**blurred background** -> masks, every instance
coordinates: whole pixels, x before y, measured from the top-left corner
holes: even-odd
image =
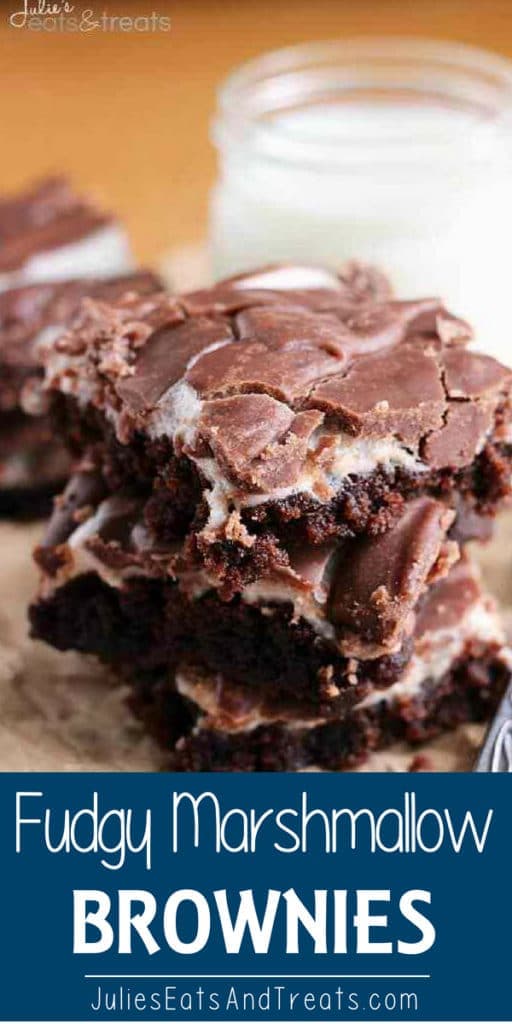
[[[142,14],[153,10],[172,19],[171,31],[147,35],[135,33],[81,34],[41,33],[9,28],[8,15],[23,6],[20,0],[0,4],[0,71],[3,146],[0,170],[0,190],[9,189],[46,172],[66,170],[78,184],[96,190],[127,221],[139,258],[150,261],[171,247],[197,243],[206,235],[208,193],[215,176],[215,154],[207,136],[218,84],[234,66],[266,50],[298,42],[365,34],[424,36],[466,42],[512,56],[512,3],[508,0],[183,0],[115,3],[101,0],[95,6],[114,14]]]

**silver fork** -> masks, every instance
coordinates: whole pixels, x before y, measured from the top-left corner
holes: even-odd
[[[473,771],[486,772],[512,772],[512,682],[508,688],[500,704],[488,731]]]

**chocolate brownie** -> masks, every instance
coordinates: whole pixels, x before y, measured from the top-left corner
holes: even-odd
[[[420,496],[430,495],[458,513],[453,529],[466,539],[494,514],[511,489],[512,439],[510,396],[512,373],[498,362],[467,347],[472,335],[467,323],[449,314],[438,300],[397,301],[387,295],[385,281],[363,269],[340,275],[312,268],[279,267],[225,281],[212,288],[176,297],[130,298],[114,304],[88,303],[65,336],[52,347],[47,363],[46,384],[63,429],[77,451],[92,453],[110,491],[135,482],[144,502],[144,520],[157,544],[182,542],[229,597],[279,566],[290,566],[290,550],[383,534],[401,514],[405,503]]]
[[[44,546],[36,554],[44,573],[39,598],[31,608],[32,635],[63,650],[72,649],[96,655],[115,668],[129,688],[130,704],[169,753],[168,767],[174,770],[279,770],[351,768],[370,751],[402,739],[414,744],[464,721],[482,720],[491,711],[510,677],[510,663],[492,601],[483,593],[477,573],[465,555],[443,576],[420,588],[412,616],[410,612],[411,593],[418,584],[409,571],[418,562],[419,536],[410,547],[414,524],[429,523],[422,559],[431,542],[432,521],[426,514],[431,499],[423,498],[407,511],[404,530],[393,529],[386,537],[387,547],[366,561],[360,552],[354,577],[340,565],[326,578],[326,552],[296,564],[296,602],[282,580],[266,580],[258,592],[253,585],[227,602],[188,569],[181,577],[180,549],[154,548],[138,516],[139,502],[126,494],[105,498],[104,482],[96,475],[85,471],[70,483],[66,497],[58,503]],[[334,607],[340,603],[346,582],[344,614],[365,601],[373,574],[381,573],[383,551],[388,550],[393,571],[382,574],[403,609],[401,644],[395,646],[363,660],[343,652],[344,637],[331,628],[329,589]],[[374,634],[382,636],[383,619],[374,624]],[[366,544],[382,544],[381,537]]]
[[[468,722],[483,722],[492,714],[511,677],[511,666],[503,650],[496,646],[469,646],[439,680],[427,680],[419,692],[409,700],[386,701],[349,713],[345,718],[308,727],[295,727],[281,721],[258,725],[248,732],[229,732],[210,728],[191,703],[168,691],[152,695],[152,699],[136,697],[132,705],[143,718],[152,732],[170,751],[165,767],[172,771],[257,771],[352,770],[364,763],[370,753],[388,748],[398,741],[415,746]]]
[[[62,649],[94,654],[113,667],[128,688],[132,705],[167,749],[169,767],[179,770],[341,769],[356,765],[368,752],[401,739],[414,743],[462,721],[485,718],[509,679],[511,664],[493,607],[460,544],[487,535],[492,517],[510,492],[512,463],[511,370],[469,348],[471,330],[434,299],[400,302],[392,297],[385,277],[352,264],[339,275],[315,267],[269,267],[183,296],[127,296],[114,303],[87,299],[68,331],[46,347],[44,391],[80,467],[59,499],[36,559],[42,571],[40,592],[30,611],[32,635]]]
[[[86,296],[91,295],[97,299],[114,300],[128,292],[140,294],[155,292],[160,286],[159,279],[150,272],[142,271],[108,280],[85,279],[25,286],[0,293],[0,515],[36,517],[47,513],[51,506],[50,498],[64,485],[70,470],[69,453],[47,415],[44,400],[41,405],[42,354],[45,346],[61,333]]]
[[[179,771],[222,771],[331,770],[350,769],[362,764],[370,752],[385,748],[400,740],[415,745],[466,722],[483,721],[492,713],[511,679],[512,655],[503,645],[502,634],[492,601],[483,593],[477,575],[466,560],[428,594],[417,622],[414,653],[398,680],[385,691],[375,690],[338,718],[301,719],[294,708],[277,707],[231,683],[226,676],[207,674],[188,664],[177,670],[173,687],[163,677],[158,685],[135,688],[132,704],[169,753],[167,768]]]
[[[64,178],[48,178],[13,196],[0,197],[0,291],[25,284],[55,280],[65,280],[75,277],[108,277],[131,270],[133,263],[127,236],[124,230],[112,215],[98,208],[88,199],[76,194]]]
[[[136,671],[141,678],[168,673],[191,651],[207,671],[227,673],[241,686],[301,705],[303,714],[337,714],[376,686],[384,687],[396,680],[410,656],[417,614],[429,590],[445,575],[459,556],[458,546],[446,536],[454,516],[443,504],[426,496],[408,502],[400,519],[384,535],[289,552],[287,564],[279,565],[226,601],[199,561],[193,565],[183,544],[164,546],[153,539],[143,519],[144,501],[132,490],[109,495],[101,475],[84,466],[58,501],[44,541],[35,555],[43,572],[40,600],[32,607],[33,634],[62,649],[73,648],[98,655],[124,673]]]

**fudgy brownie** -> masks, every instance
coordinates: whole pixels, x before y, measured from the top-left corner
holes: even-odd
[[[206,674],[189,663],[178,669],[172,686],[163,677],[158,685],[135,688],[132,705],[169,752],[168,768],[180,771],[221,771],[331,770],[350,769],[362,763],[370,752],[402,740],[415,745],[466,722],[484,720],[492,713],[511,678],[512,654],[503,644],[503,636],[492,600],[482,592],[479,577],[465,559],[428,593],[417,621],[413,656],[395,683],[384,691],[375,690],[338,718],[300,719],[295,709],[266,704],[262,695],[242,689],[220,674]]]
[[[402,739],[415,743],[463,721],[485,718],[507,684],[511,664],[492,605],[459,543],[488,534],[493,515],[512,487],[511,370],[468,348],[471,330],[435,300],[396,301],[380,274],[352,265],[339,275],[317,267],[268,267],[183,296],[127,296],[115,303],[87,300],[68,331],[46,347],[44,389],[52,410],[81,466],[56,504],[45,540],[35,554],[42,573],[41,590],[30,611],[32,634],[58,648],[94,654],[112,666],[128,686],[133,706],[168,750],[170,767],[180,770],[340,769],[354,766],[370,751]]]
[[[41,401],[40,387],[44,347],[61,333],[87,295],[112,302],[126,293],[146,294],[157,291],[162,285],[153,273],[142,271],[108,280],[85,279],[25,286],[0,293],[0,515],[36,517],[47,513],[51,506],[50,497],[62,487],[69,475],[70,461],[68,450],[53,427]]]
[[[61,178],[48,178],[13,196],[0,197],[0,291],[24,284],[82,277],[108,277],[130,271],[133,263],[126,232],[112,215],[99,209],[87,199],[76,194],[66,180]]]
[[[402,739],[416,743],[465,721],[481,720],[493,709],[508,681],[511,664],[492,601],[482,592],[479,577],[465,555],[440,579],[451,563],[439,534],[438,504],[427,497],[415,501],[401,522],[382,537],[349,543],[359,548],[344,566],[344,554],[336,551],[330,573],[328,552],[313,552],[296,564],[291,596],[290,571],[247,587],[228,602],[181,562],[181,548],[164,549],[153,544],[140,517],[140,501],[127,493],[105,498],[105,483],[94,473],[84,471],[69,484],[66,496],[58,502],[45,544],[36,553],[44,574],[39,598],[31,608],[32,635],[61,648],[93,653],[114,667],[130,689],[132,706],[169,753],[169,767],[175,770],[279,770],[351,768],[370,751]],[[342,620],[361,625],[358,648],[387,628],[388,646],[365,646],[366,658],[351,655],[352,632],[337,631],[332,608],[343,607]],[[436,565],[430,585],[426,585],[426,566]],[[384,607],[393,610],[390,621],[378,614]],[[366,609],[371,619],[359,620],[359,609]]]
[[[112,305],[88,303],[70,331],[52,347],[47,363],[47,384],[64,430],[78,451],[91,451],[111,491],[137,480],[138,493],[145,499],[143,518],[155,541],[164,545],[185,540],[192,558],[199,559],[229,597],[278,566],[289,566],[292,549],[385,533],[413,497],[430,495],[458,513],[454,529],[466,538],[485,529],[485,521],[510,492],[512,456],[511,372],[493,359],[467,349],[472,331],[434,299],[402,302],[389,298],[383,278],[353,267],[343,277],[317,268],[279,267],[222,282],[213,288],[177,297],[131,298]]]
[[[278,566],[228,600],[223,600],[215,581],[199,562],[194,566],[182,545],[163,546],[152,538],[143,520],[144,502],[133,491],[107,495],[102,477],[84,467],[58,501],[44,541],[36,556],[44,574],[40,597],[31,612],[34,635],[62,649],[73,648],[98,655],[130,676],[150,679],[171,673],[189,654],[208,672],[229,673],[231,679],[254,694],[266,693],[273,702],[292,700],[304,715],[337,715],[376,687],[385,687],[398,678],[411,655],[416,618],[429,589],[447,573],[458,556],[458,546],[446,536],[454,515],[441,503],[426,496],[408,502],[400,519],[385,534],[290,553],[287,565]]]

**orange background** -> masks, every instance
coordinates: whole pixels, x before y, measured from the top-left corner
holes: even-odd
[[[0,4],[1,163],[0,189],[11,188],[46,171],[67,170],[79,185],[94,189],[127,220],[140,259],[154,259],[168,247],[201,240],[206,230],[208,189],[215,175],[215,156],[208,140],[208,125],[214,106],[215,89],[224,75],[238,63],[267,49],[302,41],[364,33],[421,35],[458,40],[497,50],[512,57],[512,0],[171,0],[112,3],[107,0],[86,0],[75,7],[135,16],[153,10],[172,18],[171,32],[145,36],[138,34],[43,34],[8,28],[8,14],[22,6],[19,0]]]

